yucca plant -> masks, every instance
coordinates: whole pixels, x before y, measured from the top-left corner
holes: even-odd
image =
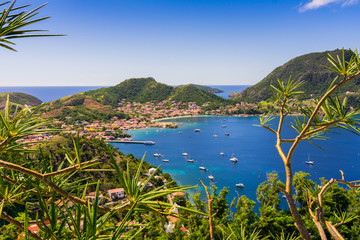
[[[12,47],[16,44],[13,41],[13,39],[33,37],[61,36],[63,35],[45,34],[41,34],[44,30],[28,29],[28,26],[38,22],[44,21],[50,17],[45,17],[37,18],[38,10],[45,6],[47,4],[44,4],[32,10],[26,10],[31,5],[24,5],[15,7],[16,0],[14,0],[11,4],[0,13],[0,46],[13,51],[17,51]],[[0,6],[4,6],[10,2],[1,2]]]
[[[262,236],[259,230],[254,229],[253,231],[250,230],[243,224],[232,223],[227,226],[223,225],[216,226],[221,230],[222,234],[222,239],[227,240],[264,240],[269,239],[269,236]]]

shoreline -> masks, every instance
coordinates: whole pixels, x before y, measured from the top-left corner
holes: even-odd
[[[189,118],[194,117],[255,117],[260,116],[262,115],[248,114],[238,114],[236,115],[190,115],[182,116],[170,117],[157,119],[153,120],[154,122],[170,120],[175,119]]]

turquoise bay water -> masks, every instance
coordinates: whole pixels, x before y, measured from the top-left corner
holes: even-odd
[[[256,201],[256,190],[258,185],[266,179],[266,174],[275,171],[279,173],[280,179],[284,181],[285,174],[282,163],[275,149],[275,135],[266,130],[252,125],[257,123],[256,117],[192,117],[173,120],[179,123],[179,129],[143,129],[128,131],[132,136],[134,140],[150,140],[155,141],[156,145],[128,144],[117,143],[113,145],[126,154],[131,153],[140,159],[146,151],[146,161],[156,166],[160,165],[163,171],[171,174],[174,179],[181,185],[199,185],[199,178],[207,185],[211,183],[207,176],[211,173],[215,178],[214,184],[221,189],[225,187],[231,191],[227,200],[231,200],[238,194],[245,195]],[[360,137],[344,131],[340,134],[327,135],[332,139],[315,142],[327,151],[323,151],[309,143],[303,142],[296,151],[293,158],[293,170],[309,172],[314,180],[324,177],[328,179],[341,177],[339,169],[343,170],[347,180],[355,180],[360,178]],[[285,127],[283,136],[287,138],[293,136],[292,129]],[[195,160],[194,164],[187,162],[186,157],[182,156],[183,152],[188,153],[190,158]],[[240,160],[236,164],[228,159],[233,155]],[[200,170],[198,166],[204,166],[211,171],[205,172]],[[316,163],[312,165],[304,164],[309,158]],[[235,183],[243,183],[245,188],[236,188]],[[157,151],[164,156],[158,158],[153,156]],[[161,162],[163,158],[169,159],[169,163]],[[201,132],[194,132],[194,128],[200,128]],[[229,132],[231,136],[226,136],[224,132]],[[226,156],[221,156],[219,152],[224,152]],[[295,118],[289,116],[288,121]],[[213,138],[214,133],[219,138]]]

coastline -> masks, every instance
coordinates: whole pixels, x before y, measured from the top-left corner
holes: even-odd
[[[191,115],[181,116],[171,117],[155,119],[153,120],[154,122],[170,120],[175,119],[189,118],[196,117],[253,117],[262,116],[258,114],[237,114],[235,115]]]

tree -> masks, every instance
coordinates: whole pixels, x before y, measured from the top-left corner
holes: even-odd
[[[273,98],[279,109],[279,121],[276,130],[271,127],[271,121],[275,118],[270,115],[263,115],[259,120],[260,126],[275,134],[276,138],[276,148],[284,164],[286,175],[286,181],[285,188],[280,189],[286,197],[289,208],[299,231],[303,239],[311,239],[308,229],[305,226],[297,209],[293,195],[293,182],[294,178],[292,166],[292,158],[296,149],[301,142],[306,141],[310,142],[315,139],[325,139],[324,134],[337,128],[341,128],[356,133],[360,133],[358,114],[360,114],[360,110],[350,110],[346,103],[346,97],[342,102],[337,96],[333,96],[337,89],[360,76],[360,59],[357,51],[347,50],[350,56],[349,60],[345,58],[345,50],[343,49],[341,57],[337,56],[336,59],[329,54],[327,56],[330,63],[328,68],[337,74],[337,75],[322,98],[317,101],[315,107],[302,107],[303,118],[297,116],[295,122],[291,123],[291,127],[297,132],[297,137],[290,139],[284,139],[281,134],[285,118],[293,111],[293,105],[289,100],[298,96],[303,92],[296,90],[304,83],[299,81],[295,82],[290,79],[285,83],[279,80],[271,85],[273,93]],[[333,224],[324,218],[322,196],[329,186],[336,183],[343,183],[354,189],[359,186],[356,181],[352,182],[345,181],[343,174],[341,179],[337,180],[331,179],[322,189],[318,194],[316,198],[310,200],[309,211],[322,239],[326,239],[326,235],[323,227],[324,225],[334,239],[343,239],[336,229],[337,224]],[[283,144],[290,144],[290,148],[283,148]],[[312,208],[317,206],[314,215]]]

